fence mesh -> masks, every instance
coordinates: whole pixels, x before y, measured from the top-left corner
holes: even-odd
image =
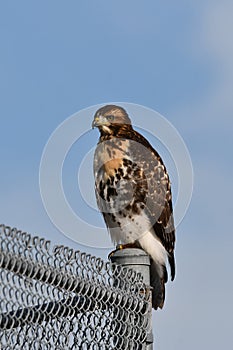
[[[41,238],[0,224],[0,349],[43,349],[143,349],[149,323],[150,305],[148,290],[142,281],[142,277],[135,272],[105,262],[101,259],[63,246],[56,246],[52,248],[50,242]]]

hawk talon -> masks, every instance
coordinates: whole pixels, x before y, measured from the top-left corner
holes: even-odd
[[[119,250],[120,250],[124,249],[124,245],[122,244],[120,244],[116,246],[116,249],[109,253],[108,258],[109,260],[111,256],[115,254],[113,253],[115,253]]]
[[[116,247],[116,249],[109,253],[108,258],[109,260],[111,256],[119,250],[121,250],[129,248],[137,248],[137,247],[136,243],[128,243],[126,244],[118,244]]]
[[[108,254],[108,260],[110,260],[111,256],[115,254],[114,253],[118,250],[116,249],[112,251]]]

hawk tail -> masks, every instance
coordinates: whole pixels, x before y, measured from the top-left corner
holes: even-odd
[[[168,280],[168,276],[166,266],[162,265],[162,276],[161,278],[161,273],[158,272],[158,267],[157,263],[152,260],[151,262],[150,275],[150,283],[152,288],[152,306],[155,310],[159,307],[161,309],[163,308],[165,297],[165,284]]]

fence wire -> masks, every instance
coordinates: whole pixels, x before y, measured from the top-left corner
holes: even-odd
[[[63,246],[56,246],[52,248],[50,242],[44,239],[0,224],[0,349],[26,349],[44,350],[49,349],[111,349],[144,349],[144,345],[150,320],[150,304],[148,291],[142,280],[142,277],[135,272],[105,262],[101,259]]]

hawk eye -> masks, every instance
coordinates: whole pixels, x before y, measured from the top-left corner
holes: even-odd
[[[113,121],[114,120],[114,116],[112,115],[108,115],[107,118],[108,121]]]

